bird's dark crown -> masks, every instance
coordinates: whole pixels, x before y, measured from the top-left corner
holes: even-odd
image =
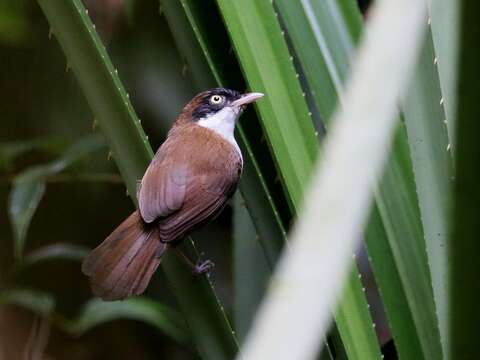
[[[191,111],[191,116],[194,121],[207,117],[217,112],[241,96],[241,94],[234,90],[218,87],[203,92],[194,97],[185,108],[184,111]],[[216,102],[217,98],[221,101]]]

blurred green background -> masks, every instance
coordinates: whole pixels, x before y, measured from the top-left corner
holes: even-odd
[[[13,237],[7,211],[11,182],[15,175],[33,166],[56,160],[69,145],[80,139],[99,133],[90,110],[55,38],[49,35],[49,26],[37,2],[0,0],[0,213],[0,289],[31,288],[52,294],[56,300],[56,312],[73,319],[91,295],[87,280],[81,273],[79,260],[46,260],[18,269],[13,268]],[[115,0],[89,1],[84,2],[130,96],[131,100],[154,149],[161,144],[170,126],[183,106],[194,94],[191,76],[177,50],[164,17],[159,16],[159,2],[155,0],[129,1]],[[25,252],[27,256],[48,245],[60,243],[76,244],[90,248],[101,242],[134,208],[113,162],[109,157],[107,146],[103,146],[73,162],[65,171],[48,177],[46,190],[28,230]],[[49,338],[46,358],[73,359],[148,359],[152,358],[187,359],[196,358],[195,352],[188,343],[180,344],[148,325],[139,321],[116,320],[97,327],[78,338],[72,337],[56,326],[46,329],[35,323],[38,319],[32,312],[12,305],[2,305],[0,309],[0,358],[20,359],[27,345],[42,347]],[[231,238],[231,209],[227,208],[210,226],[195,235],[199,249],[215,262],[216,268],[212,275],[217,292],[226,306],[231,306],[230,256]],[[173,301],[160,270],[146,294],[167,303]],[[32,335],[38,343],[31,345]],[[42,331],[38,337],[32,333]]]
[[[87,279],[80,271],[80,262],[85,253],[103,240],[134,208],[106,144],[65,57],[37,2],[25,0],[0,0],[0,316],[0,359],[20,359],[26,356],[42,359],[195,359],[199,357],[193,345],[181,332],[170,331],[161,320],[156,325],[152,313],[146,315],[117,309],[109,322],[102,318],[108,311],[101,307],[88,315],[89,326],[85,325],[82,310],[92,299]],[[104,43],[153,148],[157,149],[180,110],[196,93],[195,80],[176,46],[158,0],[83,0]],[[194,234],[196,245],[205,258],[211,259],[216,265],[211,278],[220,301],[232,319],[234,286],[232,271],[242,267],[241,263],[232,264],[232,204],[212,224]],[[45,178],[46,190],[34,213],[25,238],[24,260],[21,266],[15,261],[14,234],[9,213],[19,198],[11,198],[18,176],[25,176],[45,165],[51,170]],[[259,245],[247,212],[239,211],[234,215],[239,224],[245,224],[245,234],[256,249],[246,253],[259,255],[247,263],[253,264],[259,275],[244,280],[261,295],[266,281],[266,260],[261,254]],[[387,343],[390,337],[365,254],[360,259],[364,283],[374,315],[381,344]],[[168,306],[168,312],[177,306],[162,271],[157,271],[145,296]],[[244,335],[259,299],[240,296],[236,300],[247,302],[248,317],[235,317],[239,339]],[[269,154],[265,151],[256,154],[262,161],[266,175],[270,188],[281,188]],[[255,135],[266,149],[265,139],[258,124],[252,119],[247,130]],[[84,154],[65,160],[64,155],[71,146],[84,146]],[[279,209],[280,216],[291,221],[285,205]],[[365,12],[370,1],[359,0],[359,6]],[[174,312],[172,323],[182,323],[183,319]],[[228,49],[231,57],[226,63],[235,61],[232,49]],[[237,197],[237,208],[242,209],[242,200]],[[241,78],[240,74],[228,74],[233,78]],[[283,204],[284,198],[274,199]],[[220,38],[226,34],[222,27]]]

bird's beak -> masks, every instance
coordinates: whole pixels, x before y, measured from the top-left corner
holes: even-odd
[[[238,107],[243,106],[256,101],[257,100],[263,97],[264,95],[263,93],[255,92],[250,92],[252,93],[248,93],[241,95],[241,97],[231,103],[230,106]]]

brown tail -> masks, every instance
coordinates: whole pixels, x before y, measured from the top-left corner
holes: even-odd
[[[167,245],[159,241],[158,233],[155,226],[146,227],[136,210],[122,223],[96,248],[90,253],[83,263],[82,268],[83,273],[90,277],[90,281],[93,293],[105,300],[117,300],[143,293],[160,262],[160,257],[166,249]]]

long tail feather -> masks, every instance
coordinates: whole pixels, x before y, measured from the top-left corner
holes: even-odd
[[[144,292],[153,274],[159,265],[161,255],[166,249],[167,245],[159,241],[158,231],[155,226],[146,226],[141,219],[139,214],[136,210],[122,223],[96,248],[90,253],[83,263],[82,268],[83,273],[90,277],[90,281],[93,293],[105,300],[118,300],[134,295],[138,295]]]

